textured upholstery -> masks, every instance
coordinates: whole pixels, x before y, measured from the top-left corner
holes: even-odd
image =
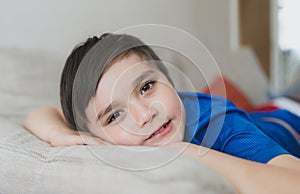
[[[63,57],[42,51],[24,51],[12,49],[0,49],[0,72],[2,80],[0,87],[1,92],[0,101],[0,193],[233,193],[232,187],[222,178],[203,164],[191,159],[167,150],[141,147],[134,147],[130,148],[115,146],[81,146],[59,147],[55,148],[37,138],[24,129],[21,124],[29,111],[37,107],[58,105],[58,91],[59,75],[63,61]]]

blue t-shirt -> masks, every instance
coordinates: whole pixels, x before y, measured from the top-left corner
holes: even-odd
[[[274,126],[270,127],[269,123],[264,120],[258,113],[249,114],[238,108],[231,102],[223,98],[204,94],[184,92],[180,92],[179,95],[185,108],[186,114],[186,128],[185,141],[204,146],[225,153],[242,158],[263,163],[267,163],[271,159],[282,154],[290,154],[300,157],[300,144],[294,140],[290,144],[292,136],[285,136],[289,138],[281,138],[283,137],[279,131],[277,134],[272,132],[283,128]],[[300,121],[299,116],[297,118],[298,124]]]

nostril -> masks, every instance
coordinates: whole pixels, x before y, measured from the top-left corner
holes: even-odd
[[[151,120],[155,118],[157,114],[153,114],[151,117]]]
[[[136,123],[140,126],[138,127],[142,127],[148,123],[151,123],[153,119],[157,116],[157,114],[153,114],[150,112],[145,112],[144,114],[139,114],[141,115],[139,116],[143,118],[139,118],[141,119],[139,120],[141,121]]]

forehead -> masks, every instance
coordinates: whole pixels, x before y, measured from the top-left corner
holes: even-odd
[[[128,54],[120,57],[118,57],[111,62],[106,69],[103,74],[99,82],[99,84],[104,81],[104,82],[108,80],[113,80],[114,76],[115,78],[117,74],[120,75],[124,74],[129,71],[130,68],[132,68],[132,66],[137,66],[134,68],[138,69],[138,66],[142,66],[144,64],[142,63],[146,64],[146,62],[143,62],[142,58],[139,56],[135,54]]]
[[[160,71],[154,65],[142,60],[139,56],[134,54],[130,54],[120,59],[115,61],[111,64],[108,67],[103,74],[101,78],[97,87],[96,92],[95,98],[97,107],[104,103],[108,103],[111,99],[112,93],[116,93],[118,89],[122,88],[123,89],[130,86],[133,80],[146,71],[149,70]]]

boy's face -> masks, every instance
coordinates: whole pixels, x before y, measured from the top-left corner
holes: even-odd
[[[140,59],[137,55],[132,54],[112,63],[104,73],[98,85],[95,96],[91,100],[86,110],[87,117],[89,121],[88,126],[91,132],[95,135],[112,144],[139,146],[137,145],[156,146],[163,145],[169,143],[183,141],[185,125],[185,115],[184,108],[178,95],[168,80],[154,65]]]

